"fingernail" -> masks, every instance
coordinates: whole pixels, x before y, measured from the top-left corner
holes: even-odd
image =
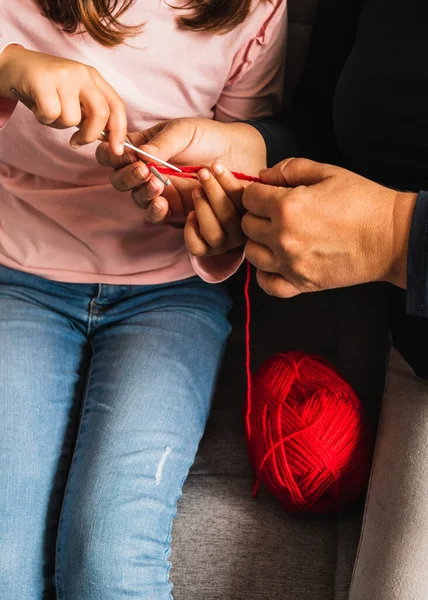
[[[147,175],[143,169],[143,167],[139,166],[135,169],[135,172],[137,176],[137,178],[143,180]]]
[[[122,158],[123,164],[126,165],[132,164],[134,161],[134,159],[130,153],[125,153]]]
[[[220,163],[215,163],[212,168],[213,172],[218,175],[222,175],[224,172],[224,166]]]
[[[162,211],[162,207],[158,202],[154,201],[152,205],[152,208],[153,212],[158,213]]]
[[[199,172],[199,176],[200,180],[204,181],[208,181],[210,177],[210,173],[208,169],[204,168]]]
[[[117,145],[117,149],[120,155],[122,155],[124,151],[124,145],[125,144],[121,143]]]
[[[160,184],[159,186],[158,180],[154,179],[156,180],[151,179],[148,184],[148,187],[149,191],[156,194],[156,193],[160,193],[161,189]]]
[[[205,194],[203,189],[201,188],[197,188],[193,190],[193,197],[196,199],[201,199],[205,198]]]

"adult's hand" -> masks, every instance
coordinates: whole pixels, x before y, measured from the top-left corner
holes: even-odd
[[[401,287],[406,287],[407,251],[411,220],[417,194],[402,193],[384,187],[346,170],[304,159],[287,159],[273,168],[261,171],[260,177],[263,183],[249,185],[244,192],[243,203],[248,212],[242,220],[243,231],[249,238],[246,247],[246,257],[256,267],[259,285],[270,295],[286,298],[302,293],[348,286],[373,281],[388,281]]]
[[[260,170],[266,166],[266,150],[263,138],[255,128],[244,123],[222,123],[200,118],[183,118],[159,124],[143,132],[134,133],[129,136],[134,145],[178,166],[195,164],[206,166],[220,160],[231,169],[257,175]],[[111,178],[112,185],[119,191],[132,191],[132,196],[137,205],[147,210],[146,219],[152,223],[175,222],[183,222],[193,207],[192,190],[199,185],[197,181],[175,177],[171,178],[173,185],[166,188],[149,171],[144,163],[139,160],[136,154],[127,152],[120,158],[113,154],[106,143],[101,143],[97,150],[97,159],[103,165],[114,169]]]

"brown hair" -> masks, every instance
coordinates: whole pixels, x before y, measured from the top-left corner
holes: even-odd
[[[136,35],[141,30],[142,26],[130,26],[120,23],[120,17],[134,4],[135,0],[37,0],[47,18],[61,26],[66,33],[74,33],[82,27],[91,37],[104,46],[112,47],[123,43],[128,36]],[[224,33],[231,30],[244,21],[250,13],[253,0],[190,0],[183,6],[177,7],[178,10],[186,9],[186,15],[179,17],[179,22],[184,28],[199,31],[209,31],[217,33]]]

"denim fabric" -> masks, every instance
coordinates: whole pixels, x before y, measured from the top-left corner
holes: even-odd
[[[196,278],[164,285],[142,286],[84,285],[59,283],[0,267],[0,599],[11,600],[39,600],[56,597],[60,600],[166,600],[171,598],[171,585],[168,578],[171,526],[181,489],[195,455],[208,416],[215,380],[229,330],[227,315],[231,303],[223,285],[211,286]]]

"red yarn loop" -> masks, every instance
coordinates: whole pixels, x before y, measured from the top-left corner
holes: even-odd
[[[361,403],[351,386],[325,361],[319,357],[298,352],[273,355],[252,378],[251,409],[247,411],[247,434],[250,458],[255,470],[257,479],[254,491],[256,495],[260,481],[276,496],[287,511],[336,512],[358,499],[364,491],[369,477],[372,444]]]
[[[159,165],[150,163],[148,166],[154,166],[162,174],[176,177],[196,179],[199,171],[205,167],[202,166],[186,166],[180,167],[181,173],[174,170],[168,167],[164,167]],[[243,173],[237,172],[232,171],[232,174],[239,180],[247,181],[252,182],[260,182],[260,179],[257,177],[250,176]]]

